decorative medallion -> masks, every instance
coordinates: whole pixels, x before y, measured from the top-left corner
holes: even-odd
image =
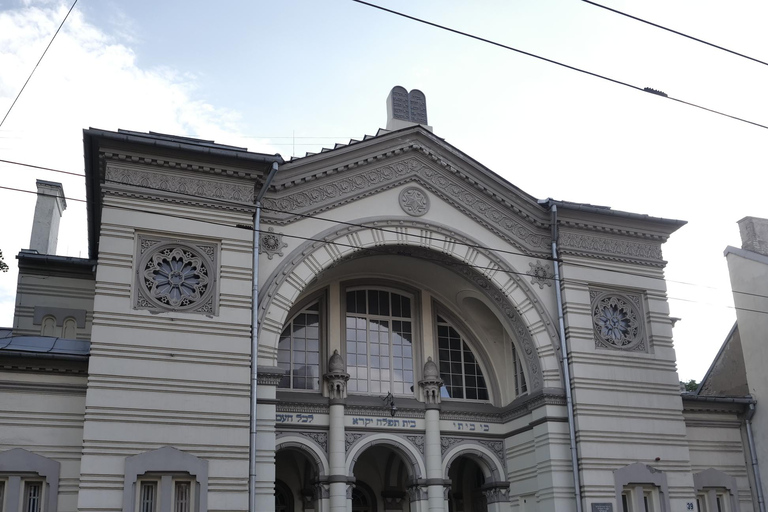
[[[549,265],[544,265],[538,260],[534,263],[529,261],[530,270],[526,273],[532,277],[531,282],[533,284],[538,284],[541,290],[546,285],[551,287],[554,279],[554,272]]]
[[[407,187],[400,192],[399,197],[399,203],[402,210],[409,215],[417,217],[425,215],[428,211],[430,206],[429,199],[426,193],[422,189],[415,187]]]
[[[214,246],[203,246],[177,240],[171,241],[157,240],[139,237],[139,264],[137,270],[137,295],[135,304],[136,308],[160,311],[181,311],[214,314],[213,292],[216,279],[213,259],[216,252]]]
[[[425,440],[424,435],[406,435],[405,438],[409,441],[418,449],[420,453],[424,454],[425,444]]]
[[[259,253],[266,253],[269,260],[276,254],[282,257],[283,255],[282,249],[289,246],[288,244],[283,242],[283,233],[275,233],[273,228],[269,227],[267,232],[262,231],[260,235],[259,246]]]
[[[596,347],[635,351],[647,351],[644,334],[642,309],[640,295],[621,293],[606,291],[590,290],[591,305],[596,343]]]

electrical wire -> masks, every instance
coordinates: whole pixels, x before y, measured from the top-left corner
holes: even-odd
[[[374,8],[424,24],[473,39],[540,60],[597,78],[643,92],[656,95],[666,99],[749,124],[768,130],[768,126],[720,111],[670,96],[658,90],[648,87],[641,87],[597,73],[573,66],[529,52],[522,50],[485,38],[455,29],[387,8],[361,0],[351,0],[354,2]]]
[[[243,229],[260,233],[269,233],[268,230],[255,229],[251,226],[235,225],[187,216],[149,210],[116,205],[111,205],[110,208],[164,216],[225,227]],[[364,248],[357,245],[311,237],[306,237],[297,235],[283,234],[283,237],[306,241],[310,241],[342,247],[357,249],[370,254],[393,255],[390,251],[374,248]],[[496,267],[486,267],[472,264],[455,259],[454,265],[463,266],[477,271],[486,270],[510,275],[531,276],[531,273],[506,270]],[[683,302],[719,307],[741,311],[768,314],[768,311],[757,310],[748,308],[733,306],[712,304],[690,299],[667,296],[665,299]],[[441,259],[421,256],[410,256],[424,261],[428,261],[444,265],[445,261]],[[39,195],[46,195],[39,192],[0,186],[3,189]],[[582,283],[582,281],[568,278],[560,278],[563,283]],[[735,291],[735,293],[742,293],[768,299],[768,296]],[[87,202],[82,199],[67,197],[66,199],[72,201]],[[554,281],[554,277],[543,276],[539,279]]]
[[[28,77],[14,100],[0,123],[1,128],[13,108],[41,62],[50,47],[72,11],[77,3],[78,0],[74,0],[72,5],[43,52],[41,56]]]
[[[312,215],[286,211],[262,206],[263,210],[272,211],[276,213],[284,213],[303,218],[307,218],[355,227],[374,229],[382,232],[399,233],[393,230],[381,227]],[[719,291],[730,291],[719,288],[688,282],[661,278],[614,269],[603,268],[601,271],[611,272],[654,280],[662,280],[668,283],[673,283]],[[462,242],[457,240],[456,244],[471,248],[482,249],[511,255],[531,257],[529,254]],[[86,175],[56,169],[0,159],[0,162],[29,167],[78,176],[84,177]],[[425,235],[407,234],[409,236],[427,240],[433,240],[444,241],[439,239]],[[594,269],[594,266],[569,261],[568,265],[577,267]],[[767,298],[768,296],[733,290],[729,290],[735,293]],[[243,206],[243,203],[221,199],[216,200],[222,203]],[[135,185],[132,186],[158,191],[163,191],[155,187]],[[554,261],[552,256],[544,255],[535,257],[549,261]],[[174,192],[180,195],[192,197],[198,197],[190,193]],[[38,192],[16,189],[9,189],[32,193]],[[121,183],[114,180],[105,180],[112,183]],[[70,199],[74,201],[86,202],[81,199]]]
[[[654,23],[649,21],[612,8],[589,0],[581,0],[584,2],[632,19],[655,27],[675,34],[695,41],[735,55],[764,65],[768,66],[768,62],[763,61],[746,55],[726,48],[706,41],[686,34],[682,32]]]

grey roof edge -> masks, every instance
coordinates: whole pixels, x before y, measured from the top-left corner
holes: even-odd
[[[727,246],[724,252],[724,256],[729,256],[727,255],[732,254],[754,261],[768,265],[768,256],[763,255],[749,250],[738,248],[731,246]]]
[[[734,324],[725,338],[712,362],[707,371],[704,377],[703,377],[694,393],[695,395],[700,396],[705,396],[700,394],[704,384],[710,376],[717,362],[721,356],[725,349],[729,341],[732,337],[738,327],[738,322],[734,322]]]
[[[249,151],[245,148],[220,144],[208,140],[150,132],[146,133],[120,129],[116,132],[92,127],[84,130],[84,136],[97,136],[109,140],[124,142],[130,142],[162,148],[175,149],[190,151],[206,154],[241,159],[251,162],[283,164],[285,162],[280,154],[271,155]]]
[[[93,259],[54,255],[41,254],[33,250],[23,249],[15,256],[19,263],[19,270],[24,270],[41,269],[45,272],[50,272],[54,274],[57,272],[65,272],[73,277],[88,278],[95,278],[95,269],[97,262]]]
[[[645,214],[641,214],[617,210],[604,206],[598,206],[589,204],[558,200],[549,198],[538,201],[539,203],[548,207],[555,204],[558,208],[591,213],[599,215],[606,215],[641,221],[642,222],[649,222],[663,224],[671,226],[676,229],[687,224],[687,221],[681,220],[656,217]]]
[[[757,402],[751,395],[739,396],[704,396],[691,393],[682,393],[681,396],[683,400],[706,403],[707,402],[714,403],[747,405],[756,404]]]
[[[83,360],[88,360],[90,353],[90,342],[85,340],[74,340],[56,337],[34,336],[12,336],[0,338],[0,356],[25,357],[52,359]]]

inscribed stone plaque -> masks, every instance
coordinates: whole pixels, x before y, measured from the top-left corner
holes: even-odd
[[[613,504],[611,503],[592,503],[591,507],[592,511],[593,512],[613,512]]]

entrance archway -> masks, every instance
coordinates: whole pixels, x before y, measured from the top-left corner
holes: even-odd
[[[317,484],[319,479],[317,463],[304,451],[290,446],[277,450],[275,458],[275,501],[277,509],[287,512],[310,512],[320,509]]]
[[[352,512],[378,512],[387,511],[410,512],[410,505],[407,492],[408,483],[411,479],[410,466],[399,451],[385,444],[377,444],[364,449],[357,458],[352,469],[356,480],[352,495]]]
[[[480,465],[469,456],[464,455],[455,459],[451,465],[448,473],[451,484],[451,489],[449,493],[449,512],[488,512],[488,504],[483,491],[483,487],[486,482],[486,477]]]

